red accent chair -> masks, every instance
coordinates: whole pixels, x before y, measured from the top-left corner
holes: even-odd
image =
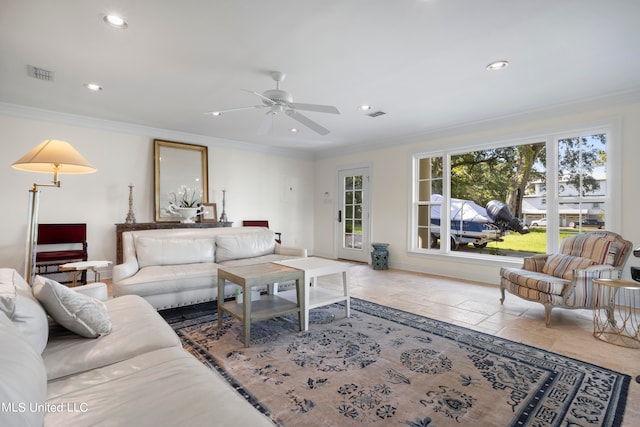
[[[38,229],[35,270],[37,274],[49,274],[60,273],[59,266],[69,262],[80,261],[88,261],[86,230],[86,224],[38,224]],[[86,271],[82,271],[81,284],[86,284]],[[56,245],[47,249],[42,246]]]

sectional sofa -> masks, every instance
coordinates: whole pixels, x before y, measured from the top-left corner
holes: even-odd
[[[159,310],[211,301],[217,298],[217,271],[219,267],[245,265],[270,262],[307,256],[307,249],[283,246],[275,241],[275,232],[263,227],[234,227],[232,228],[183,228],[131,231],[123,233],[123,263],[114,267],[112,283],[114,298],[126,295],[139,295]],[[235,290],[235,285],[224,288],[230,297]],[[294,283],[288,283],[281,286],[285,289]]]
[[[272,422],[232,389],[224,379],[181,348],[179,338],[152,306],[139,296],[129,295],[101,302],[107,294],[104,284],[92,284],[72,290],[49,280],[38,277],[32,289],[14,269],[0,268],[0,425],[4,427],[22,426],[179,426],[273,426]]]

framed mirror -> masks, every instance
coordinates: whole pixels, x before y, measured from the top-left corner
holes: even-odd
[[[170,212],[169,207],[170,201],[179,205],[208,203],[208,152],[206,146],[154,139],[154,153],[155,167],[154,171],[155,191],[155,222],[179,222],[180,217]]]

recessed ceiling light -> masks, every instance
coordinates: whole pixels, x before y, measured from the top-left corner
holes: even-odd
[[[117,15],[106,15],[103,19],[106,23],[112,27],[119,29],[126,29],[128,26],[127,22],[121,17]]]
[[[100,91],[103,89],[100,85],[93,83],[88,83],[84,85],[88,90],[95,91]]]
[[[291,127],[290,132],[295,133],[297,133],[299,130],[296,128],[292,128]]]
[[[490,71],[494,71],[503,69],[509,66],[509,62],[505,60],[498,60],[500,61],[495,61],[487,65],[486,69]]]
[[[370,105],[366,105],[362,104],[364,105],[360,105],[358,108],[363,111],[367,111],[371,109],[371,106]]]

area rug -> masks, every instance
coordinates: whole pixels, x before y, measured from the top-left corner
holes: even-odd
[[[222,374],[247,400],[281,426],[350,426],[391,425],[417,427],[466,426],[620,426],[624,411],[630,377],[607,369],[522,344],[352,297],[350,318],[344,318],[344,306],[336,304],[310,311],[310,330],[298,332],[296,315],[253,323],[251,329],[251,347],[243,348],[241,323],[226,316],[222,328],[218,329],[215,307],[190,319],[180,318],[167,319],[187,349],[201,361]]]

